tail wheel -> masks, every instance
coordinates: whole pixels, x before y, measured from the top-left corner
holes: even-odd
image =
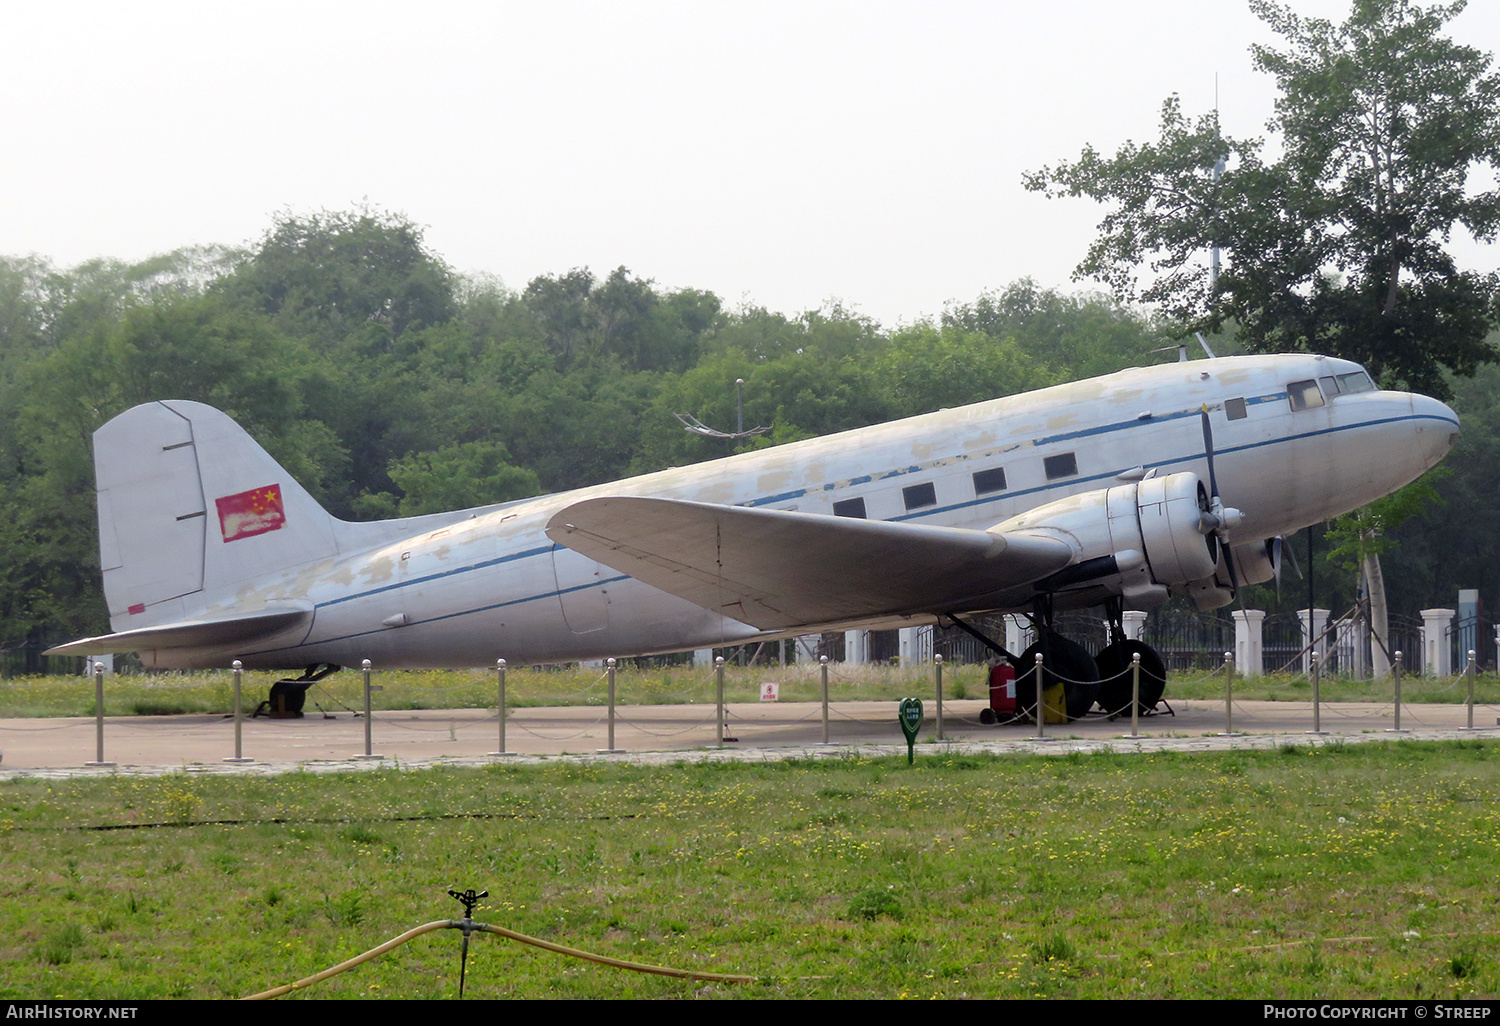
[[[1163,659],[1153,648],[1137,640],[1124,640],[1107,646],[1095,656],[1100,679],[1098,703],[1105,712],[1112,716],[1129,714],[1132,691],[1132,656],[1139,652],[1141,659],[1139,705],[1140,711],[1147,712],[1153,709],[1164,695],[1166,670]]]
[[[1083,646],[1054,632],[1048,638],[1049,657],[1043,667],[1042,706],[1047,722],[1070,722],[1085,716],[1098,697],[1100,673],[1094,659]],[[1017,701],[1021,707],[1034,712],[1037,706],[1037,694],[1035,660],[1042,647],[1040,642],[1025,650],[1019,658],[1016,683]]]

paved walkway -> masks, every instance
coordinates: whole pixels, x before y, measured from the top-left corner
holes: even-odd
[[[115,766],[89,767],[96,754],[96,727],[93,718],[0,719],[0,779],[108,774],[157,775],[174,772],[213,774],[272,774],[295,770],[330,772],[393,766],[482,765],[499,758],[499,721],[487,710],[377,712],[371,721],[372,751],[384,758],[365,760],[364,720],[347,713],[326,718],[315,712],[303,720],[248,720],[243,727],[242,751],[254,762],[226,762],[234,753],[234,724],[228,717],[203,715],[109,717],[105,722],[104,756]],[[657,763],[722,759],[760,760],[905,753],[894,702],[843,702],[831,709],[826,746],[819,703],[745,703],[728,705],[725,745],[718,747],[712,705],[623,706],[618,709],[612,754],[605,710],[599,707],[529,708],[511,711],[507,719],[505,757],[538,761],[557,758],[618,759]],[[1459,705],[1407,705],[1402,710],[1403,733],[1395,733],[1392,705],[1372,703],[1325,704],[1321,711],[1322,734],[1314,734],[1311,703],[1237,701],[1228,737],[1223,702],[1173,701],[1176,715],[1142,719],[1139,737],[1130,737],[1130,721],[1095,718],[1046,728],[1049,740],[1036,740],[1036,726],[985,726],[978,724],[980,701],[945,702],[943,747],[960,752],[1062,754],[1073,751],[1181,751],[1278,748],[1283,745],[1403,739],[1500,738],[1500,706],[1476,707],[1474,732],[1465,729],[1467,710]],[[919,751],[931,751],[936,732],[934,703],[928,698]]]

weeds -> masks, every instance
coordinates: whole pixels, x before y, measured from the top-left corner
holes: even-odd
[[[1071,961],[1077,956],[1077,948],[1066,936],[1055,932],[1044,939],[1031,943],[1029,950],[1031,961],[1038,964],[1057,961]]]
[[[884,916],[897,920],[904,918],[904,911],[894,891],[894,884],[885,887],[873,886],[865,889],[855,896],[848,906],[847,918],[871,921]]]
[[[59,966],[72,962],[77,952],[84,945],[84,937],[82,929],[77,923],[70,923],[50,929],[35,950],[36,959],[44,965]]]

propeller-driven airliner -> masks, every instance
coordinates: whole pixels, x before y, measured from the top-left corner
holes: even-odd
[[[163,400],[134,407],[101,426],[94,438],[103,585],[113,633],[52,648],[55,655],[137,651],[149,667],[301,669],[301,683],[368,658],[381,667],[453,667],[560,662],[731,646],[757,639],[839,630],[969,622],[975,614],[1019,611],[1033,618],[1045,666],[1067,680],[1070,715],[1086,710],[1098,689],[1071,682],[1119,675],[1135,652],[1160,660],[1120,630],[1123,609],[1150,609],[1182,594],[1206,610],[1232,603],[1237,588],[1278,574],[1282,537],[1380,498],[1413,480],[1447,454],[1460,429],[1456,413],[1433,397],[1379,389],[1358,364],[1313,354],[1212,358],[1137,369],[573,491],[445,514],[359,524],[334,518],[227,415],[195,401]],[[1112,624],[1112,644],[1094,655],[1051,631],[1056,610],[1099,606]],[[997,654],[1029,668],[1033,652],[1014,654],[990,640]]]

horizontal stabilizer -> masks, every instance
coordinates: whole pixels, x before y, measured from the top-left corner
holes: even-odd
[[[181,648],[206,648],[245,643],[273,636],[310,623],[313,613],[310,607],[281,607],[219,617],[209,617],[163,625],[146,627],[75,641],[47,650],[46,655],[80,655]]]
[[[585,500],[567,507],[550,519],[546,533],[553,541],[659,589],[763,630],[781,630],[891,615],[951,612],[985,607],[984,598],[1031,583],[1067,565],[1074,555],[1070,546],[1056,539],[653,498],[609,497]]]

